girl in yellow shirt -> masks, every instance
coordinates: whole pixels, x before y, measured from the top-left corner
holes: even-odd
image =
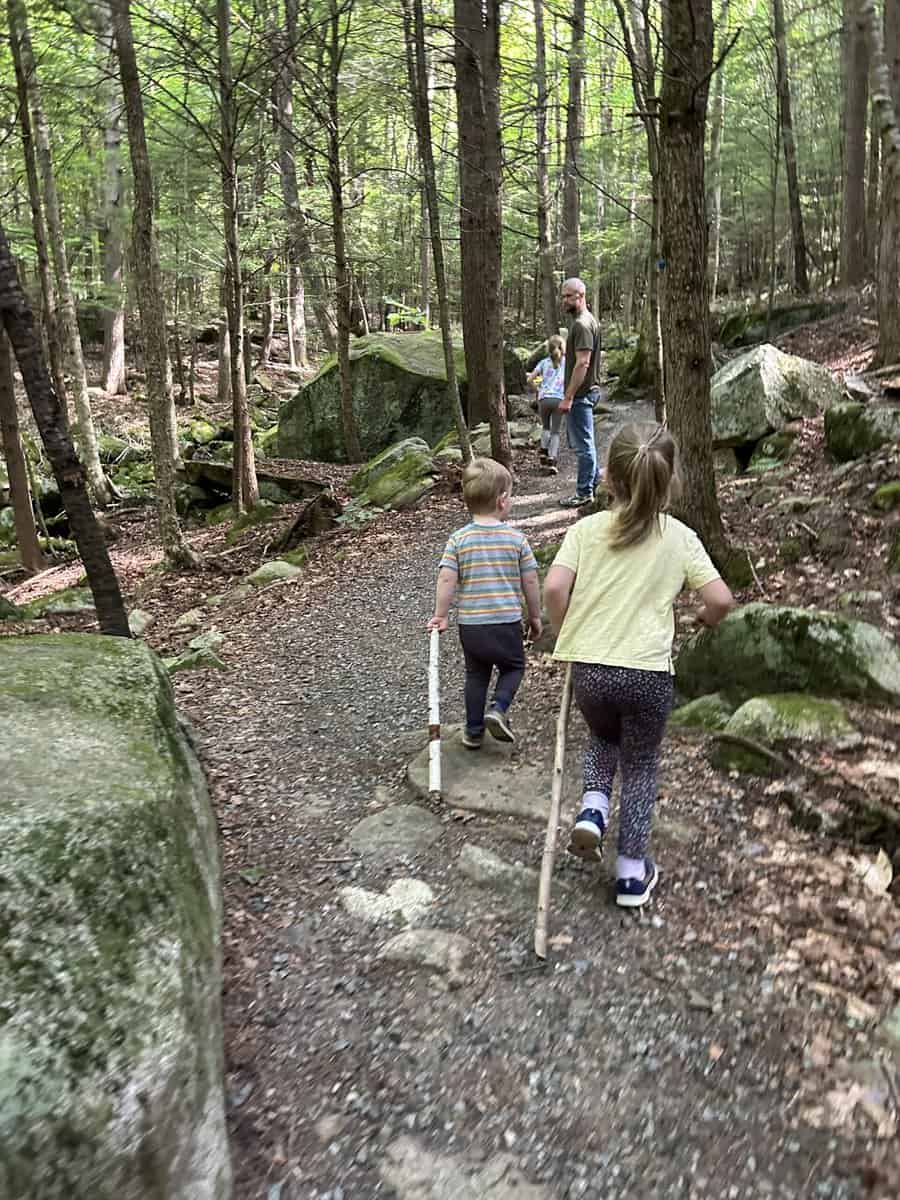
[[[599,859],[608,819],[613,780],[618,766],[622,772],[616,895],[617,904],[634,908],[646,903],[658,879],[658,869],[647,855],[662,737],[672,701],[674,600],[685,585],[700,592],[698,619],[710,626],[720,623],[735,601],[694,531],[665,512],[677,485],[676,444],[665,428],[625,426],[610,445],[605,479],[613,500],[612,509],[581,520],[569,529],[545,581],[544,602],[553,627],[560,631],[553,657],[573,663],[573,693],[592,737],[585,756],[582,807],[571,835],[569,850],[582,858]]]

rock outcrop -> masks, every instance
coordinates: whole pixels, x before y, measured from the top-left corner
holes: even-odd
[[[231,1182],[224,1116],[222,1051],[219,872],[215,826],[202,771],[177,717],[168,680],[158,660],[141,642],[72,634],[5,639],[0,644],[0,768],[4,779],[0,808],[0,1197],[28,1200],[228,1200]]]

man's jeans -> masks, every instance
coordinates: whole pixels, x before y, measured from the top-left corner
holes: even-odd
[[[594,405],[600,398],[600,389],[594,388],[585,396],[575,398],[568,414],[567,427],[568,445],[577,453],[577,477],[576,492],[580,497],[589,497],[599,482],[599,471],[594,436]]]

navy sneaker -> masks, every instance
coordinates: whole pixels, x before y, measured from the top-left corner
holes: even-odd
[[[639,907],[645,905],[658,881],[659,873],[654,863],[649,859],[645,859],[645,876],[643,880],[633,878],[616,880],[616,902],[619,906],[628,907]]]
[[[461,741],[464,747],[471,750],[476,750],[481,749],[484,737],[484,732],[476,733],[472,733],[467,730],[463,730],[461,737]]]
[[[506,714],[497,705],[492,705],[485,716],[485,725],[487,730],[495,739],[510,743],[514,742],[515,738]]]
[[[571,832],[568,848],[568,852],[587,861],[598,861],[602,854],[602,842],[605,831],[605,822],[602,811],[586,808],[581,811]]]

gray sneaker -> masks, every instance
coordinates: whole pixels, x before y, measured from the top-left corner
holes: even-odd
[[[470,750],[477,750],[481,749],[483,743],[484,733],[472,734],[467,730],[463,730],[461,737],[461,741],[464,747]]]
[[[515,739],[506,714],[493,704],[485,716],[485,726],[488,732],[497,740],[512,743]]]
[[[593,494],[588,494],[583,496],[576,493],[575,495],[563,499],[559,501],[560,506],[566,508],[579,508],[592,502],[593,498]]]

